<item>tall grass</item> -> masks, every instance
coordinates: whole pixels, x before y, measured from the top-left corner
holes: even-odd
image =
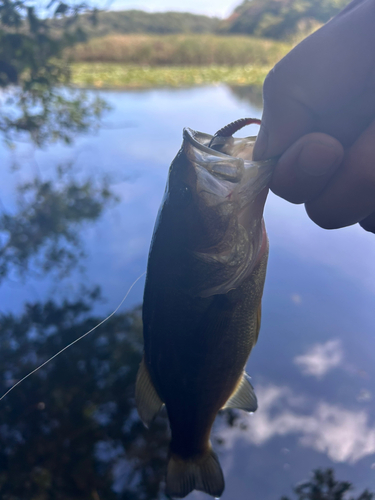
[[[157,87],[186,87],[198,85],[225,83],[231,85],[252,85],[260,87],[270,68],[269,67],[244,65],[240,66],[180,66],[159,67],[139,66],[134,66],[112,63],[75,63],[71,65],[72,75],[72,84],[82,87],[111,88],[131,88],[135,89]]]
[[[232,66],[239,65],[272,66],[292,48],[290,44],[269,40],[237,36],[193,35],[110,35],[105,37],[92,39],[86,43],[77,45],[67,52],[67,56],[74,61],[81,62],[112,62],[145,66],[198,66],[219,65]]]

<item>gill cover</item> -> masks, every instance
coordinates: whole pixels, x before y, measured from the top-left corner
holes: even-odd
[[[195,256],[202,261],[216,265],[222,265],[222,270],[220,283],[207,281],[207,286],[199,290],[198,296],[207,297],[217,294],[224,294],[235,288],[250,275],[259,259],[265,235],[263,223],[263,210],[268,186],[275,163],[274,159],[258,162],[251,160],[256,137],[237,138],[220,135],[220,130],[215,136],[184,128],[182,153],[186,155],[195,172],[195,191],[201,206],[214,211],[222,220],[227,229],[220,244],[196,251]],[[235,127],[236,122],[221,130],[232,132]],[[204,217],[204,208],[202,208],[202,217]]]

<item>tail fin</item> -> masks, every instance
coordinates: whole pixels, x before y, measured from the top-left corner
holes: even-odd
[[[217,457],[213,450],[209,448],[209,451],[202,456],[192,459],[185,460],[173,454],[172,454],[168,464],[166,483],[166,492],[168,496],[182,498],[189,494],[193,489],[202,491],[217,498],[221,496],[225,488],[223,473]]]

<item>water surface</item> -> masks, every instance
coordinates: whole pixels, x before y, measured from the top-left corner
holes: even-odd
[[[263,303],[263,321],[258,344],[252,353],[248,366],[259,401],[259,409],[253,416],[243,415],[230,427],[220,418],[215,429],[214,442],[224,469],[227,485],[223,498],[275,500],[290,492],[291,486],[307,477],[313,468],[334,467],[339,478],[351,481],[362,491],[365,487],[375,490],[375,401],[374,397],[375,309],[375,237],[356,226],[335,231],[323,231],[309,220],[303,209],[270,195],[267,202],[265,216],[270,242],[270,257]],[[3,181],[0,188],[1,206],[10,213],[17,212],[17,186],[36,177],[43,180],[56,179],[56,166],[71,164],[69,176],[82,181],[88,178],[99,184],[106,178],[112,192],[119,197],[119,202],[110,204],[98,219],[81,225],[78,230],[86,255],[72,271],[58,276],[52,272],[27,272],[21,277],[15,271],[0,284],[1,312],[21,314],[27,302],[62,301],[67,298],[79,298],[81,287],[100,286],[102,299],[94,304],[92,313],[98,316],[111,312],[118,304],[131,284],[146,268],[147,254],[155,218],[163,193],[169,165],[181,145],[183,126],[210,133],[233,120],[246,116],[261,117],[259,102],[250,91],[248,95],[220,86],[177,90],[153,90],[138,92],[100,92],[101,96],[112,106],[97,133],[77,137],[72,146],[52,145],[40,151],[27,141],[17,143],[14,151],[1,146]],[[132,479],[126,474],[126,452],[121,461],[114,460],[109,473],[114,480],[114,491],[120,493]],[[143,284],[140,280],[128,297],[123,309],[130,309],[141,302]],[[94,333],[86,342],[96,346]],[[249,135],[256,133],[256,126],[247,129]],[[191,498],[204,498],[204,494],[194,493]],[[62,453],[57,442],[54,454]]]

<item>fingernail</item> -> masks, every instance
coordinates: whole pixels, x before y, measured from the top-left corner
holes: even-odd
[[[268,144],[268,135],[266,129],[264,125],[261,125],[256,141],[253,152],[253,159],[256,161],[260,160],[265,159],[264,156],[266,152]]]
[[[299,169],[308,175],[317,177],[320,176],[325,175],[334,169],[342,161],[342,154],[335,146],[315,141],[304,145],[298,157],[297,164]]]

